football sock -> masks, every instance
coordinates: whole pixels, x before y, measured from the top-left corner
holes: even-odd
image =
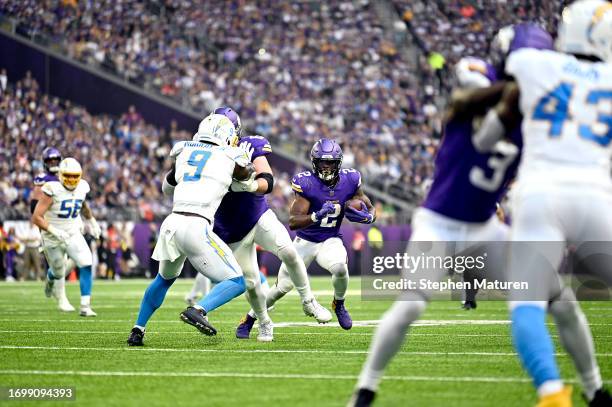
[[[209,313],[240,295],[244,293],[246,289],[244,278],[245,277],[242,276],[222,281],[216,284],[212,289],[197,305],[204,309],[206,313]]]
[[[513,343],[523,365],[532,379],[540,397],[559,391],[563,388],[554,355],[554,347],[550,336],[545,324],[546,320],[546,312],[541,307],[529,304],[520,304],[511,311]]]
[[[346,263],[343,263],[334,265],[329,269],[332,274],[332,282],[334,289],[334,298],[339,300],[343,300],[345,296],[347,290],[349,278],[348,269]]]
[[[266,299],[261,288],[261,283],[255,286],[255,287],[247,289],[246,293],[247,295],[247,299],[257,319],[261,321],[267,321],[270,319],[267,312]]]
[[[137,326],[144,328],[155,311],[162,304],[168,290],[177,278],[165,280],[159,273],[146,290],[141,303],[140,309],[136,323]]]
[[[313,298],[309,282],[306,268],[303,261],[299,256],[292,244],[280,250],[278,255],[284,266],[291,281],[299,294],[302,301],[303,302],[307,301]]]
[[[396,301],[393,305],[384,315],[377,329],[369,349],[367,358],[358,380],[357,387],[376,391],[385,369],[390,361],[400,348],[405,339],[407,330],[412,323],[419,318],[426,307],[426,302],[421,299],[416,299],[421,297],[415,294],[415,300],[411,301]]]
[[[50,280],[58,280],[59,278],[54,275],[53,270],[49,267],[47,270],[47,278]]]
[[[79,268],[79,280],[81,296],[90,296],[92,288],[93,280],[92,270],[92,266],[87,266]]]
[[[555,320],[561,343],[572,359],[577,371],[578,371],[585,395],[590,401],[594,396],[596,391],[602,387],[602,378],[600,372],[599,367],[595,358],[595,352],[592,335],[585,316],[582,311],[577,301],[571,301],[562,300],[551,303],[549,310]]]

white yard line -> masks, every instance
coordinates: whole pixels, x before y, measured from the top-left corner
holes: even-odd
[[[28,346],[6,345],[0,345],[0,349],[21,350],[84,351],[94,351],[109,352],[124,351],[147,352],[189,353],[193,352],[210,353],[236,353],[240,354],[251,353],[273,353],[290,354],[294,353],[305,354],[332,354],[355,355],[367,354],[368,350],[331,350],[309,349],[212,349],[162,348],[151,348],[147,347],[137,348],[127,346],[110,348],[102,347],[72,347],[50,346]],[[505,357],[514,357],[518,355],[513,352],[427,352],[413,351],[409,352],[401,351],[397,354],[407,355],[428,356],[482,356]],[[612,357],[612,353],[600,353],[595,356],[602,357]],[[556,356],[568,356],[563,353],[557,353]]]

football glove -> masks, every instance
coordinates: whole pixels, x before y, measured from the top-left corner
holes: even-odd
[[[320,221],[329,214],[335,212],[336,208],[335,204],[331,202],[325,202],[322,207],[319,211],[315,212],[311,215],[311,218],[315,223]]]
[[[89,230],[91,234],[96,240],[100,238],[102,232],[100,227],[95,218],[91,217],[93,218],[87,219],[86,218],[85,223],[87,223],[89,227]]]
[[[361,205],[361,210],[358,210],[351,207],[347,207],[345,211],[345,215],[348,220],[352,222],[360,223],[365,224],[370,224],[374,222],[374,215],[368,212],[366,204],[362,202]]]
[[[239,180],[233,180],[230,186],[230,190],[233,192],[249,192],[253,193],[257,191],[259,184],[255,178],[256,174],[253,172],[249,178],[249,179],[241,181]]]
[[[249,161],[252,162],[252,157],[254,152],[254,148],[252,146],[250,142],[245,142],[240,144],[239,143],[239,148],[241,148],[245,153],[248,158]]]

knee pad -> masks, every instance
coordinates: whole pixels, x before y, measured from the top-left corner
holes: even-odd
[[[285,294],[291,291],[294,287],[292,281],[288,278],[285,279],[281,279],[277,280],[276,286],[278,290]]]
[[[348,268],[346,263],[338,263],[332,266],[331,266],[329,270],[332,275],[339,277],[347,277],[348,275]]]

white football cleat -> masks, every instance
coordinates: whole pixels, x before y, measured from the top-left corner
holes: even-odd
[[[271,320],[267,320],[269,321],[259,323],[259,329],[257,339],[257,341],[262,342],[269,342],[273,341],[273,323]]]
[[[66,297],[62,297],[64,298],[60,298],[58,302],[58,307],[60,311],[67,312],[71,312],[75,311],[75,309],[70,303]]]
[[[80,316],[87,317],[94,317],[98,315],[88,306],[85,307],[81,306],[80,311]]]
[[[331,312],[322,306],[317,302],[315,298],[312,298],[311,300],[303,303],[303,308],[304,312],[307,316],[311,316],[315,318],[319,323],[326,323],[332,320],[332,316]]]

